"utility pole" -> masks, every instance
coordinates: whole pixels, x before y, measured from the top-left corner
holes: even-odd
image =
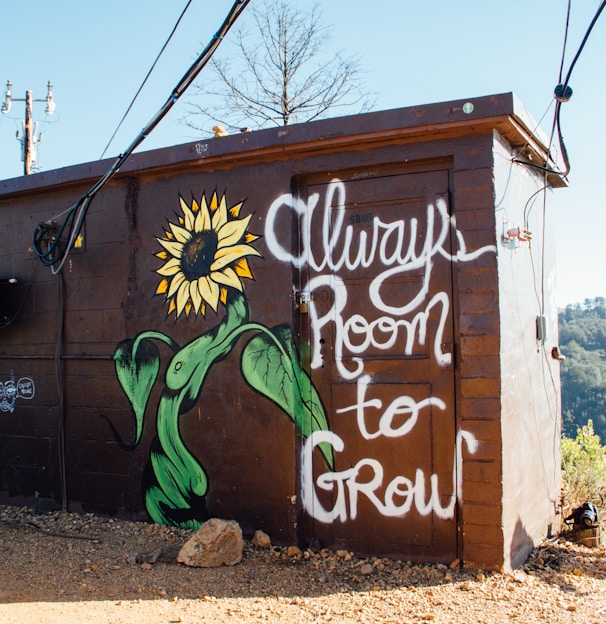
[[[42,134],[36,136],[37,130],[37,122],[32,126],[32,122],[33,102],[46,102],[45,114],[50,115],[54,113],[56,105],[54,101],[51,82],[49,81],[47,85],[47,95],[45,99],[34,99],[31,90],[27,90],[25,98],[12,98],[12,82],[8,80],[3,102],[0,111],[5,114],[9,113],[13,101],[18,102],[25,102],[25,119],[23,123],[23,134],[21,137],[17,131],[17,140],[20,141],[22,149],[22,160],[24,163],[24,174],[29,175],[32,171],[32,166],[36,159],[36,146],[42,139]]]

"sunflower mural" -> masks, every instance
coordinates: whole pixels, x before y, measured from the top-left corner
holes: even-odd
[[[134,449],[140,441],[152,389],[157,382],[161,366],[160,352],[156,343],[167,346],[173,354],[165,368],[164,385],[156,412],[156,435],[151,446],[147,473],[143,481],[146,508],[153,522],[195,529],[206,519],[207,474],[200,462],[189,450],[181,436],[179,417],[197,406],[208,374],[214,364],[229,357],[242,336],[248,339],[241,352],[240,371],[251,388],[276,404],[291,420],[304,439],[316,430],[329,429],[322,402],[307,373],[302,369],[290,326],[284,325],[269,328],[251,320],[243,279],[254,279],[248,260],[263,257],[253,244],[260,238],[248,230],[252,216],[240,217],[244,202],[228,207],[225,195],[219,198],[215,191],[208,202],[205,196],[188,204],[180,195],[180,210],[175,221],[169,221],[163,236],[155,238],[161,249],[155,255],[164,263],[155,270],[160,279],[155,294],[164,298],[168,316],[175,315],[175,319],[195,320],[212,309],[220,319],[218,324],[182,347],[160,331],[145,331],[120,343],[114,353],[117,377],[133,409],[135,420],[135,434],[132,446],[125,445],[111,426],[122,448]],[[331,467],[334,462],[330,445],[319,445],[324,461]]]
[[[200,203],[193,200],[190,208],[181,196],[180,201],[182,213],[177,224],[169,222],[169,228],[165,232],[166,238],[156,238],[164,249],[155,255],[167,262],[155,272],[164,277],[156,290],[156,294],[164,294],[169,305],[168,314],[175,312],[177,318],[184,312],[188,317],[191,311],[204,315],[208,304],[216,313],[220,301],[225,306],[229,287],[243,292],[242,277],[253,278],[246,256],[262,256],[251,244],[259,237],[247,231],[252,214],[243,219],[238,219],[243,201],[228,209],[224,195],[219,202],[215,192],[208,207],[204,195]]]

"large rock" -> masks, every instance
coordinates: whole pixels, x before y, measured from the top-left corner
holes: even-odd
[[[217,567],[223,565],[232,566],[238,564],[242,559],[243,546],[242,531],[237,522],[213,518],[207,521],[180,550],[177,561],[191,567]]]

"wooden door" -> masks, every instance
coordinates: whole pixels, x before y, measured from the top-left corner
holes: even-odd
[[[313,176],[297,180],[297,195],[306,209],[300,220],[300,304],[301,352],[309,354],[308,369],[328,416],[330,431],[316,432],[301,445],[301,486],[306,538],[334,547],[414,559],[447,561],[456,558],[456,448],[453,355],[451,227],[448,202],[449,174],[445,167],[416,170],[392,169]],[[320,449],[331,447],[334,460],[332,467]]]

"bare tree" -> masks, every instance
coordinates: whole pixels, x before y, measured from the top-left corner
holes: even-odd
[[[189,102],[190,109],[183,120],[187,126],[200,131],[208,131],[209,123],[217,123],[229,128],[277,126],[323,118],[337,109],[347,112],[364,112],[372,106],[374,98],[361,84],[362,70],[357,56],[346,57],[341,54],[324,54],[332,35],[332,28],[321,24],[321,12],[317,5],[306,11],[293,6],[286,0],[267,0],[262,7],[249,9],[253,20],[252,31],[238,31],[234,43],[236,50],[230,59],[212,60],[210,66],[210,78],[197,87],[196,93],[204,103]]]

